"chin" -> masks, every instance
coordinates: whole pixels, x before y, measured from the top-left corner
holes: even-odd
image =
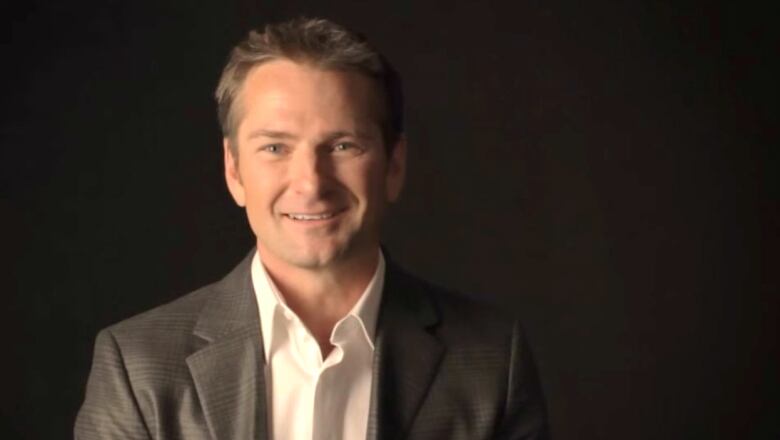
[[[271,254],[275,260],[288,266],[311,270],[323,269],[351,261],[363,254],[367,254],[366,250],[370,247],[361,238],[352,236],[346,239],[342,237],[331,237],[325,240],[308,240],[264,243],[261,247],[261,252]]]
[[[314,249],[299,249],[288,254],[285,259],[292,265],[302,268],[309,269],[315,269],[324,268],[330,266],[335,262],[342,260],[346,252],[346,248],[339,246],[328,246]]]

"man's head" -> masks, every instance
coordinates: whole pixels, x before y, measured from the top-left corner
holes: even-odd
[[[240,102],[240,96],[246,77],[251,70],[265,63],[275,60],[288,60],[325,70],[350,71],[362,74],[372,79],[383,100],[381,104],[381,123],[385,145],[388,153],[403,134],[403,96],[400,76],[386,58],[369,46],[364,37],[327,20],[319,19],[298,18],[289,21],[266,25],[263,34],[252,30],[246,39],[234,48],[222,73],[215,95],[218,107],[218,115],[223,135],[227,140],[233,140],[242,119],[243,111]]]
[[[400,91],[391,92],[386,84],[399,84],[387,79],[386,63],[359,38],[332,23],[321,20],[296,20],[266,28],[265,34],[254,33],[235,49],[218,88],[217,96],[224,133],[225,174],[228,187],[236,203],[245,207],[261,255],[267,266],[316,270],[340,267],[348,268],[376,256],[381,222],[387,204],[397,199],[403,184],[405,165],[405,142],[400,130]]]

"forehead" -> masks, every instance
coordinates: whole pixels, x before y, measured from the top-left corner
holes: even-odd
[[[353,71],[327,69],[286,60],[274,60],[255,67],[247,75],[238,99],[239,133],[244,125],[275,120],[289,120],[288,123],[319,121],[329,121],[334,123],[377,124],[381,115],[381,96],[374,80],[364,74]]]

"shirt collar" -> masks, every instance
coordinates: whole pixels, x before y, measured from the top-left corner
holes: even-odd
[[[297,318],[295,314],[287,305],[274,282],[267,273],[260,259],[259,252],[256,252],[251,264],[251,277],[258,304],[265,357],[268,361],[274,337],[274,318],[280,313]],[[372,350],[374,349],[374,340],[385,276],[385,260],[381,250],[378,250],[379,255],[377,267],[371,280],[351,310],[339,323],[348,317],[352,316],[356,318],[368,343]]]

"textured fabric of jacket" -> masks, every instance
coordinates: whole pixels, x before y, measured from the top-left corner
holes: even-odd
[[[257,305],[250,275],[252,252],[224,279],[157,308],[104,329],[98,334],[85,399],[75,423],[75,439],[243,440],[268,438],[266,370]],[[408,439],[423,440],[548,439],[546,411],[533,361],[518,322],[495,309],[438,288],[410,275],[388,261],[383,297],[377,326],[373,384],[367,438],[373,440]]]

